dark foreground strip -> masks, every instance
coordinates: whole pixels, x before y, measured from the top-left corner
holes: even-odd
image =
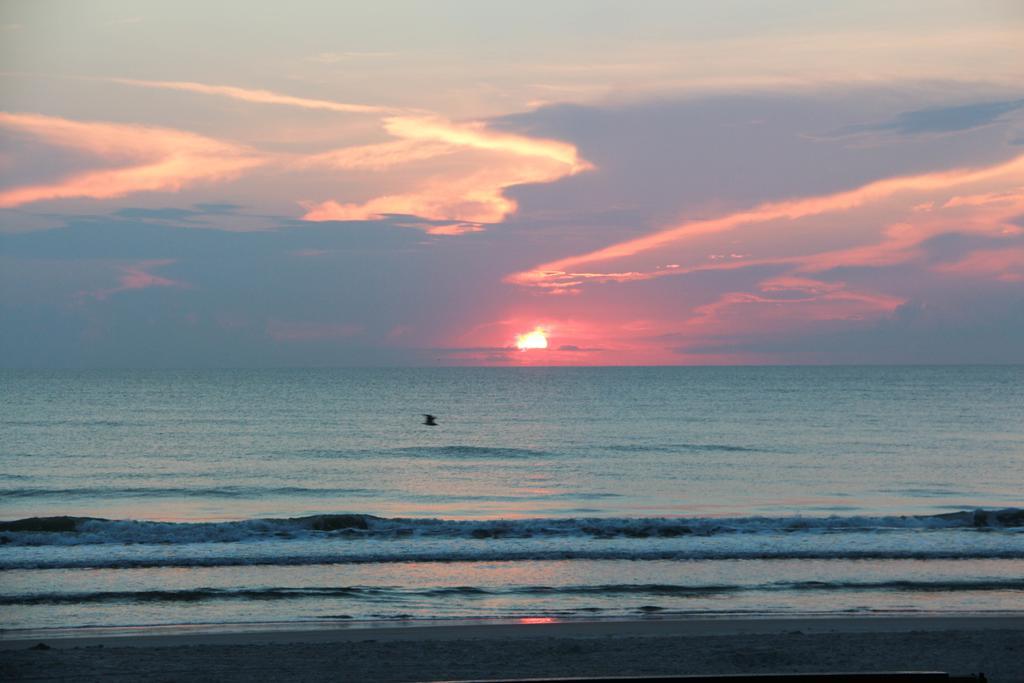
[[[606,677],[506,679],[476,679],[464,681],[450,681],[446,683],[652,683],[670,683],[676,681],[687,683],[805,683],[812,681],[822,681],[826,683],[880,683],[887,680],[896,683],[986,683],[987,679],[983,673],[975,675],[955,676],[942,672],[870,672],[866,673],[811,673],[767,674],[743,674],[676,676]]]

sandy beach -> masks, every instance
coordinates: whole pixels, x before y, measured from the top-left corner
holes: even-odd
[[[61,637],[3,638],[0,676],[6,680],[95,680],[115,678],[151,681],[190,680],[286,680],[423,681],[601,675],[663,675],[845,671],[942,671],[959,675],[984,672],[990,681],[1024,681],[1024,617],[832,617],[828,618],[735,618],[627,621],[320,628],[315,630],[261,630],[212,633],[185,629],[138,632],[112,630]],[[50,649],[31,649],[43,641]]]

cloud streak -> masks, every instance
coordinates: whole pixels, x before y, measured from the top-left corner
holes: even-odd
[[[0,207],[7,208],[40,201],[69,198],[109,199],[138,192],[157,191],[177,191],[193,183],[222,181],[235,178],[244,172],[265,163],[266,159],[246,147],[174,129],[105,122],[85,122],[35,114],[0,113],[0,126],[37,139],[49,145],[82,151],[118,166],[77,173],[52,183],[21,186],[0,191]]]
[[[121,273],[118,286],[114,287],[79,293],[79,297],[90,297],[103,301],[115,294],[127,291],[140,290],[155,287],[189,287],[186,283],[181,282],[153,274],[151,270],[176,263],[174,259],[159,259],[157,260],[148,260],[119,267]]]
[[[905,288],[875,278],[865,279],[864,270],[901,267],[902,278],[909,272],[998,283],[1024,282],[1024,259],[1017,239],[1024,231],[1017,223],[1024,208],[1024,154],[1006,161],[986,166],[880,179],[853,189],[824,195],[767,203],[711,219],[693,221],[576,256],[553,261],[506,277],[507,282],[554,294],[582,294],[587,284],[639,282],[703,272],[750,271],[747,276],[730,276],[732,281],[757,278],[745,287],[716,292],[709,301],[689,308],[668,332],[653,340],[637,338],[630,343],[633,348],[653,348],[673,340],[676,356],[700,358],[707,350],[730,348],[742,340],[760,343],[801,334],[838,334],[890,319],[914,300]],[[1003,243],[1005,247],[978,249],[953,261],[934,264],[928,241],[940,235],[984,235],[987,244]],[[744,253],[722,253],[739,245]],[[836,279],[841,273],[851,273],[849,281]]]
[[[718,297],[714,302],[694,308],[692,316],[681,325],[678,335],[691,345],[749,335],[767,336],[779,333],[792,333],[795,329],[817,327],[823,324],[849,324],[891,313],[906,302],[905,298],[851,288],[845,282],[828,282],[784,276],[760,282],[756,292],[727,292]]]
[[[961,260],[953,263],[941,264],[934,267],[935,271],[954,275],[987,279],[993,278],[1003,282],[1024,282],[1024,247],[978,250],[971,253]]]
[[[382,143],[352,146],[297,158],[288,164],[292,169],[327,168],[344,171],[385,171],[412,163],[429,161],[459,153],[490,154],[470,172],[462,168],[442,168],[430,173],[415,189],[384,194],[363,201],[305,200],[299,203],[306,209],[302,219],[313,221],[340,221],[373,220],[392,215],[411,215],[434,221],[451,221],[467,225],[454,228],[427,227],[434,234],[463,234],[483,224],[500,222],[519,208],[503,191],[515,185],[550,182],[594,168],[571,144],[494,130],[479,121],[457,123],[425,111],[296,97],[271,91],[185,81],[158,81],[116,78],[108,80],[125,85],[199,93],[255,103],[280,105],[340,113],[380,115],[384,132],[397,139]]]
[[[263,89],[250,89],[227,85],[213,85],[187,81],[161,81],[114,78],[109,81],[120,84],[139,87],[180,91],[219,96],[254,103],[282,105],[314,110],[324,110],[338,113],[357,114],[393,114],[407,111],[400,108],[339,102],[328,100],[290,96]]]
[[[626,273],[627,277],[617,278],[615,273],[573,272],[576,268],[602,262],[613,261],[677,245],[687,240],[729,231],[744,226],[796,220],[819,215],[844,212],[887,200],[902,193],[923,193],[946,190],[999,179],[1024,180],[1024,154],[1007,161],[987,167],[961,169],[878,180],[848,191],[780,202],[768,202],[750,209],[707,220],[693,221],[586,253],[541,264],[530,270],[511,274],[505,281],[520,285],[554,289],[577,285],[588,280],[643,279],[690,272],[690,268],[677,268],[655,271]],[[752,260],[699,268],[732,268],[800,260],[798,256],[790,259]],[[1020,200],[1020,194],[1000,195],[1004,201]]]
[[[559,163],[567,167],[570,173],[576,173],[593,168],[591,164],[580,158],[575,145],[553,140],[536,138],[495,131],[480,122],[457,124],[438,117],[393,117],[385,120],[385,130],[394,136],[403,139],[446,143],[454,146],[508,153],[522,157],[542,159]]]
[[[376,170],[457,153],[485,153],[490,156],[469,173],[461,167],[436,173],[412,191],[379,196],[363,202],[307,202],[304,219],[312,221],[370,220],[393,214],[412,215],[435,221],[457,221],[472,225],[500,222],[517,210],[517,203],[504,194],[505,189],[516,185],[551,182],[593,168],[592,164],[581,158],[575,146],[559,141],[518,135],[492,130],[481,122],[457,123],[433,116],[421,117],[389,117],[384,122],[384,129],[399,140],[382,144],[343,149],[309,158],[300,163],[325,165],[346,169],[368,168]],[[455,231],[429,229],[436,234],[459,234],[471,230],[466,226]]]
[[[383,143],[346,147],[303,157],[293,162],[293,168],[327,168],[341,170],[383,171],[394,167],[436,158],[456,151],[454,146],[443,143],[430,144],[417,140],[397,140]]]

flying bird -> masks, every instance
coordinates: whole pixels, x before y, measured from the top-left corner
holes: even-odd
[[[429,426],[437,426],[436,419],[434,415],[428,414],[423,414],[424,419],[423,424]]]

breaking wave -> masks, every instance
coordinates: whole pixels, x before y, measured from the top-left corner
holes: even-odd
[[[1024,509],[1010,508],[998,510],[979,509],[919,516],[740,517],[736,518],[604,518],[453,520],[433,518],[386,518],[365,514],[329,514],[290,518],[274,518],[219,522],[170,522],[109,519],[67,516],[39,517],[0,522],[0,544],[20,546],[115,544],[172,544],[227,543],[277,539],[311,539],[327,537],[347,539],[467,539],[588,538],[592,539],[709,537],[742,534],[774,534],[795,535],[957,530],[1024,532]]]
[[[350,599],[387,602],[411,599],[485,598],[499,596],[661,596],[679,598],[694,598],[753,591],[880,591],[913,592],[1010,591],[1024,591],[1024,579],[987,580],[891,581],[863,582],[833,581],[774,582],[746,585],[615,584],[599,585],[484,587],[465,586],[451,587],[403,588],[384,586],[275,587],[229,589],[208,587],[173,590],[105,591],[87,592],[56,592],[0,596],[0,605],[65,605],[89,603],[153,603],[239,600]]]

